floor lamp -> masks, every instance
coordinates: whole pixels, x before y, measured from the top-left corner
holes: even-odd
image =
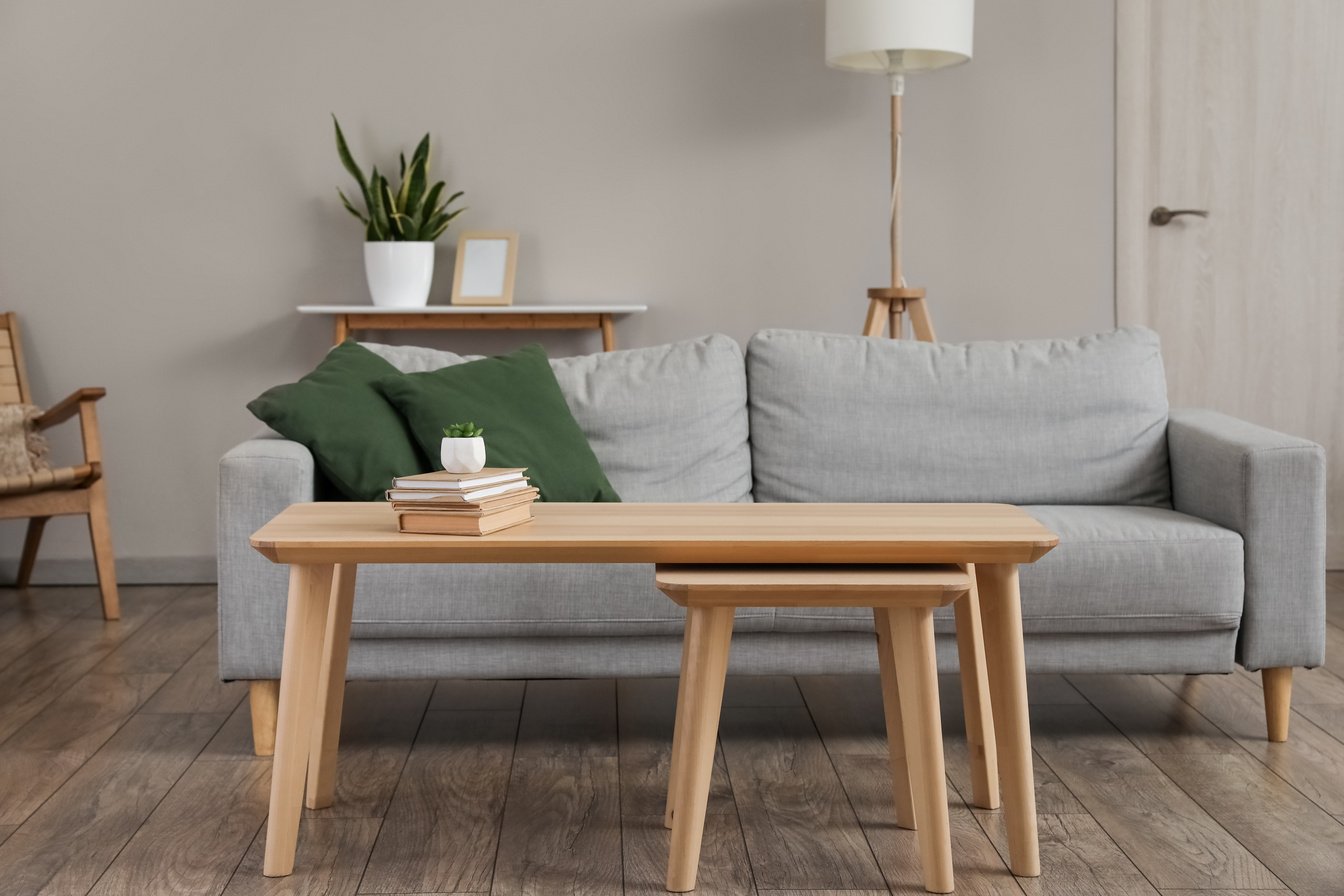
[[[915,338],[931,342],[936,338],[925,302],[925,290],[907,286],[902,272],[900,246],[901,224],[901,105],[905,75],[968,62],[972,54],[974,0],[826,0],[826,59],[828,67],[888,75],[891,87],[891,286],[868,289],[869,308],[863,334],[879,337],[889,318],[892,339],[903,337],[903,314],[908,310]]]

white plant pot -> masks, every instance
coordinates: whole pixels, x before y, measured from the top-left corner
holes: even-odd
[[[484,437],[460,438],[444,437],[441,442],[441,463],[446,471],[452,473],[475,473],[484,468],[486,460]]]
[[[366,277],[373,305],[383,307],[409,308],[426,306],[429,295],[434,267],[434,242],[365,242],[364,247]]]

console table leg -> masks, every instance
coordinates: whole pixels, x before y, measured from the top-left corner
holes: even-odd
[[[685,893],[695,887],[722,702],[734,615],[734,607],[689,607],[686,637],[693,642],[689,659],[696,674],[684,693],[689,702],[682,720],[688,727],[679,761],[678,792],[675,802],[666,890]]]
[[[1008,839],[1010,868],[1015,875],[1029,877],[1040,876],[1040,865],[1023,641],[1020,596],[1017,566],[1012,564],[978,564],[975,569],[984,627],[986,660],[995,734],[1003,791],[1003,800]]]
[[[325,628],[324,643],[314,704],[317,711],[312,727],[309,756],[306,806],[311,809],[327,808],[334,802],[337,760],[357,568],[354,564],[342,564],[335,567]]]
[[[611,314],[601,314],[599,320],[604,352],[610,352],[615,350],[614,322]]]
[[[911,769],[911,786],[919,829],[918,837],[925,890],[935,893],[951,893],[954,887],[950,834],[932,609],[928,607],[890,609],[888,643],[892,645],[904,725],[904,742]]]
[[[967,570],[972,576],[971,591],[954,604],[956,634],[959,657],[960,678],[972,778],[972,800],[975,806],[985,809],[998,809],[1000,802],[997,756],[984,655],[983,632],[978,594],[974,581],[974,565],[968,565]]]
[[[341,345],[349,336],[350,330],[348,316],[341,314],[334,316],[334,345]]]
[[[873,608],[876,633],[881,687],[884,708],[890,768],[897,826],[906,829],[916,829],[916,818],[912,799],[911,780],[904,738],[904,724],[897,681],[895,657],[896,648],[892,641],[892,626],[889,616],[890,611],[884,608]]]
[[[315,706],[313,698],[317,686],[333,576],[333,566],[293,565],[290,570],[290,576],[268,823],[263,872],[268,877],[288,876],[293,870]]]

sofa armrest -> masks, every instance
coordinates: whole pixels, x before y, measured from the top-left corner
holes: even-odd
[[[246,441],[228,451],[219,462],[217,550],[218,568],[219,664],[222,679],[278,678],[279,673],[288,578],[288,567],[271,563],[249,545],[250,535],[290,504],[314,500],[315,463],[311,454],[305,446],[277,437],[261,437]]]
[[[1322,446],[1208,410],[1172,410],[1167,433],[1175,509],[1239,532],[1244,540],[1245,596],[1237,659],[1248,669],[1319,665],[1324,659],[1325,611],[1325,456]]]

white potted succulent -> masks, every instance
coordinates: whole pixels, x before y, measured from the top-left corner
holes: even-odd
[[[445,471],[452,473],[475,473],[484,468],[486,460],[485,446],[483,436],[484,430],[471,422],[450,425],[444,429],[444,437],[441,441],[441,463]]]
[[[429,186],[430,137],[427,133],[414,150],[409,165],[403,153],[400,157],[400,184],[396,191],[375,165],[367,177],[353,158],[338,122],[333,114],[338,154],[343,165],[357,182],[364,202],[365,212],[361,211],[338,189],[343,204],[365,227],[364,253],[367,282],[374,305],[386,307],[422,307],[427,304],[434,267],[434,243],[463,209],[448,210],[464,194],[460,191],[440,202],[446,185],[441,181]]]

